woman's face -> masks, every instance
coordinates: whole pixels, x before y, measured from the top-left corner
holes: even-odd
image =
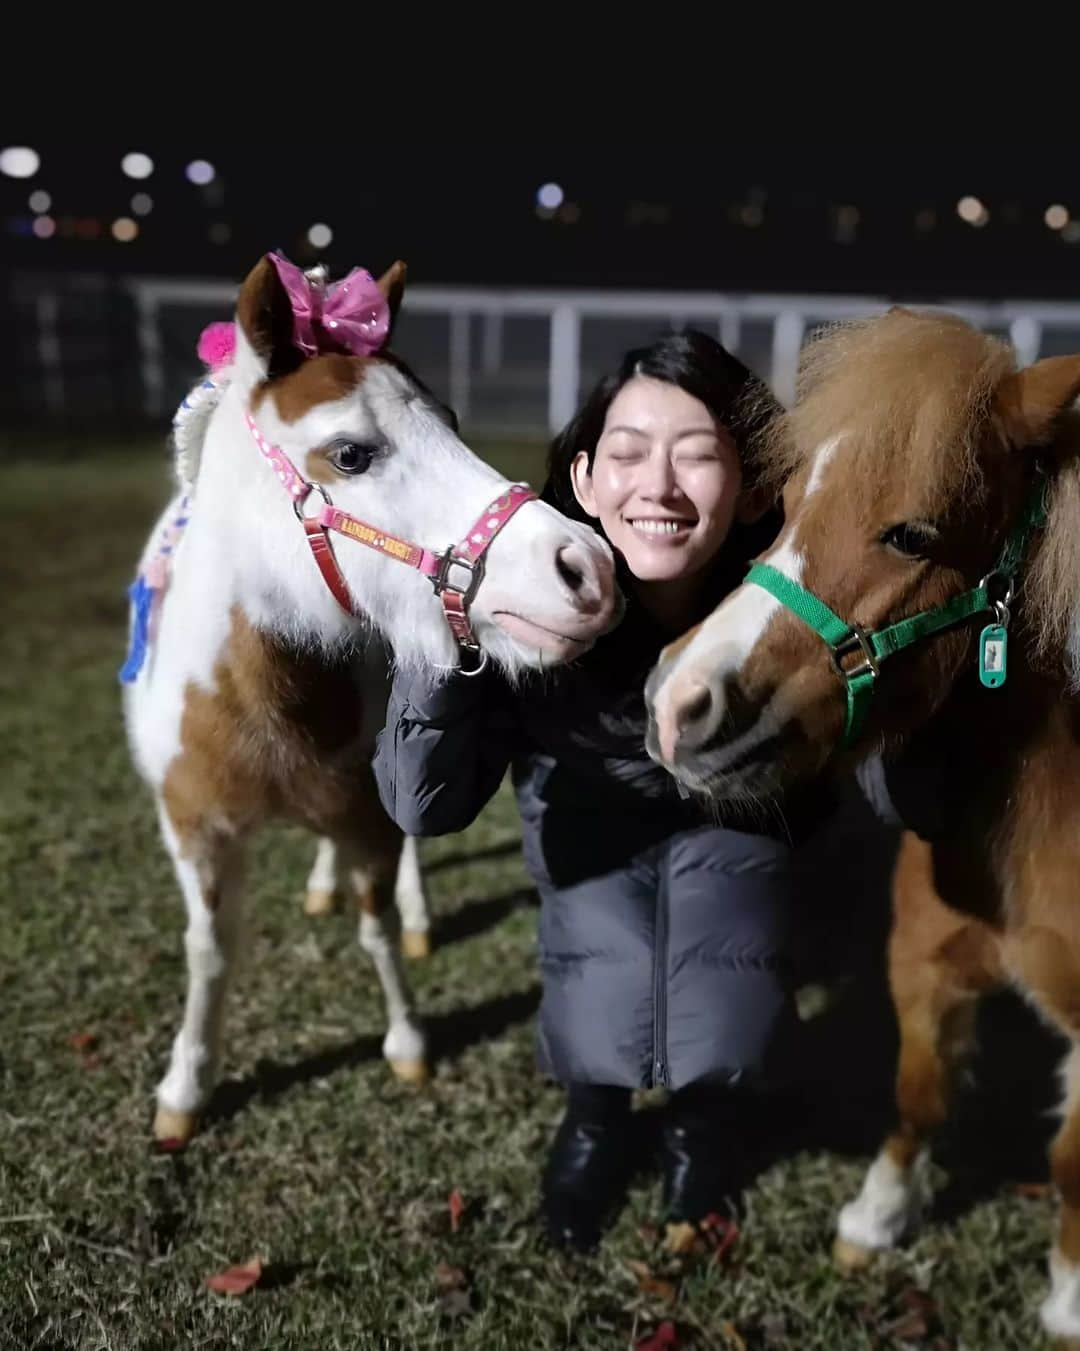
[[[598,520],[612,546],[621,553],[634,576],[641,581],[683,580],[706,567],[719,551],[730,529],[741,485],[741,467],[734,443],[703,403],[673,384],[639,375],[626,383],[611,403],[590,472],[586,453],[579,452],[571,468],[574,492],[585,511]]]

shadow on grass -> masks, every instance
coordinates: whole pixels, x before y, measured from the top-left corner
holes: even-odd
[[[254,1073],[243,1078],[223,1081],[215,1092],[206,1114],[207,1125],[232,1119],[254,1100],[269,1102],[296,1087],[382,1059],[382,1036],[364,1036],[344,1044],[327,1048],[300,1060],[285,1063],[267,1059],[258,1061]],[[535,985],[526,990],[493,998],[476,1005],[424,1018],[424,1026],[428,1037],[429,1057],[432,1064],[455,1059],[471,1046],[496,1038],[508,1029],[531,1018],[540,1003],[540,987]]]
[[[539,896],[533,888],[520,888],[503,895],[470,902],[453,913],[436,918],[433,930],[434,945],[439,949],[477,936],[495,927],[511,914],[520,909],[539,907]]]

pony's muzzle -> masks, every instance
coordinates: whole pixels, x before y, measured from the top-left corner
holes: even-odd
[[[613,563],[607,552],[589,548],[577,541],[571,540],[558,546],[555,552],[554,564],[565,598],[577,615],[595,621],[598,631],[605,631],[617,617],[620,598],[615,583]]]

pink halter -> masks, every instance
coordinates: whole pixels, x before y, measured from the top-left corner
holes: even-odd
[[[442,603],[446,620],[461,650],[474,654],[481,651],[467,613],[483,578],[486,552],[492,541],[522,505],[538,496],[525,483],[508,484],[504,492],[486,507],[460,542],[437,554],[381,530],[335,506],[323,485],[305,480],[282,449],[265,441],[249,411],[245,417],[256,443],[291,498],[295,512],[304,529],[317,566],[340,607],[352,617],[358,613],[335,557],[328,533],[332,530],[416,569],[429,578]],[[303,508],[313,491],[320,495],[323,501],[316,515],[307,514]],[[467,579],[461,585],[451,577],[452,570],[463,570]]]

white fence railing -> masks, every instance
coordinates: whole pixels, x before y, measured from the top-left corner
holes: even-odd
[[[424,320],[439,320],[423,337],[426,357],[416,362],[427,379],[431,363],[443,370],[446,396],[465,424],[474,427],[540,434],[556,430],[574,415],[588,368],[597,364],[597,351],[610,366],[621,350],[614,337],[649,325],[653,332],[690,325],[711,331],[769,380],[783,402],[793,399],[800,348],[809,332],[821,324],[880,311],[892,302],[887,298],[690,292],[510,289],[418,285],[408,290],[403,328],[405,355]],[[144,412],[155,419],[167,414],[179,393],[167,359],[169,327],[194,308],[222,318],[231,310],[237,290],[233,282],[168,278],[131,278],[125,283],[136,312],[136,339]],[[1024,364],[1050,350],[1080,350],[1080,304],[1017,300],[983,303],[942,298],[934,303],[1010,339]],[[57,328],[60,307],[56,295],[44,289],[36,298],[37,346],[43,384],[50,405],[63,404],[62,347]],[[500,386],[529,393],[498,419],[485,409],[477,394]],[[505,338],[509,326],[520,320],[532,321],[526,354],[507,355]],[[611,334],[609,343],[590,341],[591,359],[586,361],[582,339],[607,323]]]

